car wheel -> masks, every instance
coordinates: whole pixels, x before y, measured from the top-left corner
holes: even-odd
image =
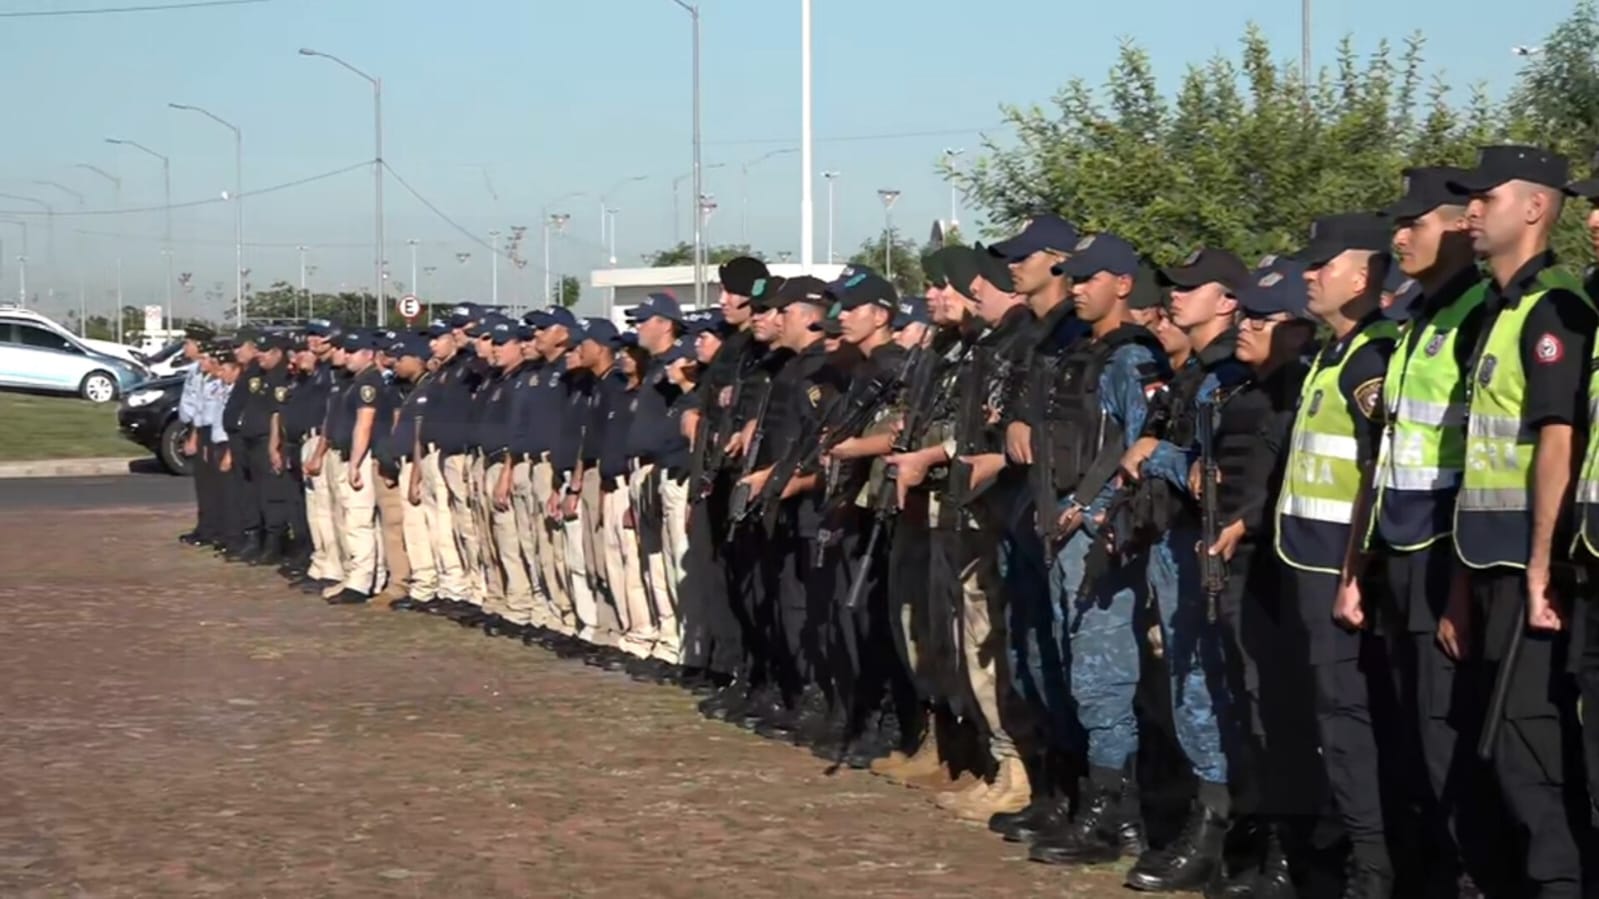
[[[79,392],[81,397],[96,404],[105,403],[115,400],[118,394],[117,384],[110,374],[100,371],[95,371],[85,376],[81,382]]]
[[[167,423],[162,432],[161,439],[156,451],[157,458],[169,473],[178,476],[190,476],[192,472],[192,458],[184,455],[182,450],[186,435],[184,425],[175,417]]]

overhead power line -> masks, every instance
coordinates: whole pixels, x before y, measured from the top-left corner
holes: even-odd
[[[133,214],[161,212],[169,208],[174,209],[193,208],[231,201],[220,197],[175,203],[170,206],[156,206],[94,210],[59,210],[54,213],[57,218]],[[370,166],[370,160],[338,169],[267,187],[243,192],[241,196],[246,198],[268,194],[301,186],[330,178]],[[0,215],[30,216],[37,217],[51,214],[37,209],[20,209],[16,210],[0,210]]]
[[[413,187],[385,161],[383,167],[410,195],[441,220],[474,244],[496,255],[509,259],[509,255],[457,222]],[[538,273],[544,273],[544,267],[528,259],[526,267]]]
[[[169,11],[266,3],[272,0],[191,0],[191,2],[183,2],[121,7],[86,8],[55,10],[9,11],[0,12],[0,18],[34,18],[103,15]]]

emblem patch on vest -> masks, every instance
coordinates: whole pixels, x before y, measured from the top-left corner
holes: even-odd
[[[252,377],[249,382],[249,389],[252,394],[258,394],[262,392],[263,380],[259,377]]]
[[[1353,393],[1353,397],[1360,412],[1369,420],[1375,420],[1380,406],[1383,378],[1374,378],[1357,386]]]
[[[813,408],[818,406],[821,398],[821,391],[819,386],[813,385],[806,390],[806,395]]]
[[[1424,350],[1427,357],[1436,356],[1443,346],[1447,337],[1446,333],[1436,333],[1429,341]]]
[[[277,403],[284,403],[288,394],[288,389],[284,386],[280,386],[274,389],[274,397]]]
[[[1535,345],[1535,358],[1539,364],[1549,365],[1557,363],[1563,358],[1564,352],[1563,342],[1554,334],[1545,332],[1538,340]]]
[[[1479,385],[1486,386],[1491,382],[1493,374],[1497,364],[1497,360],[1495,356],[1491,354],[1486,354],[1479,365],[1478,374]]]
[[[535,387],[539,386],[540,381],[539,376],[536,374],[530,377],[529,381],[529,385]]]
[[[1308,415],[1314,416],[1319,412],[1323,397],[1323,391],[1318,388],[1313,395],[1308,410]]]

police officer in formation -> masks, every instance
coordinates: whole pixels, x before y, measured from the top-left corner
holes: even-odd
[[[196,470],[197,527],[180,539],[241,563],[277,566],[296,588],[331,602],[423,613],[697,695],[702,714],[922,790],[938,808],[1026,845],[1033,861],[1072,867],[1130,857],[1129,888],[1233,897],[1575,897],[1590,894],[1599,729],[1582,726],[1581,700],[1599,701],[1599,615],[1586,593],[1599,573],[1599,448],[1592,288],[1553,257],[1549,241],[1567,198],[1599,202],[1599,179],[1569,183],[1566,160],[1533,146],[1484,147],[1475,168],[1411,167],[1387,209],[1326,215],[1310,223],[1305,245],[1249,265],[1222,247],[1204,247],[1161,269],[1126,239],[1041,212],[1009,240],[930,253],[923,295],[903,298],[877,273],[851,266],[835,279],[775,276],[753,257],[721,265],[719,307],[692,311],[660,292],[628,311],[629,331],[555,307],[521,317],[463,302],[419,332],[376,332],[316,319],[293,333],[188,331],[181,417]]]

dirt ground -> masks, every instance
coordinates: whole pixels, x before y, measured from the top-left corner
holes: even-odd
[[[223,564],[172,539],[186,522],[182,507],[0,512],[0,859],[0,896],[243,896],[626,896],[630,897],[769,896],[1104,896],[1124,894],[1117,870],[1068,871],[1027,862],[1023,849],[941,813],[920,793],[847,769],[831,777],[813,756],[698,717],[691,697],[421,616],[330,606],[282,588],[273,574]]]

